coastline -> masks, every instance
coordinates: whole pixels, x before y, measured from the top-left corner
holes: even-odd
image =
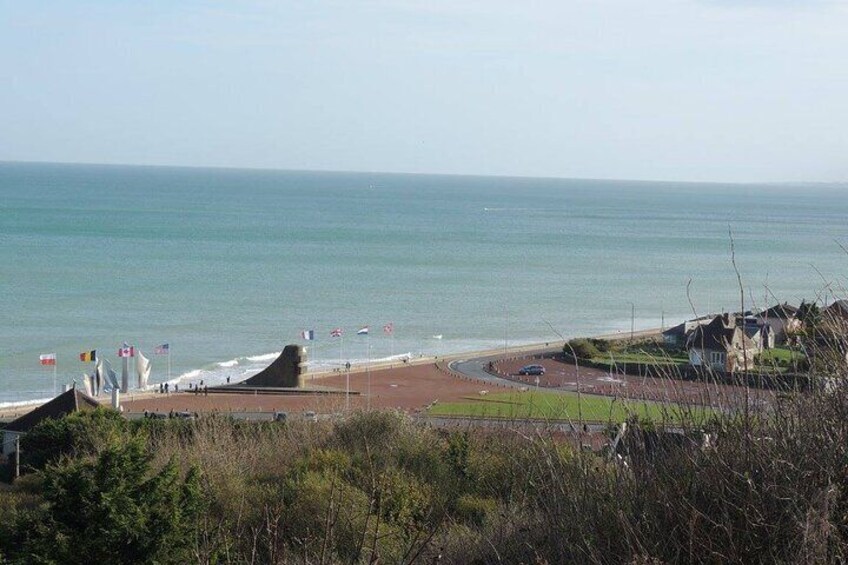
[[[395,360],[370,363],[359,363],[352,365],[349,372],[352,377],[360,376],[369,372],[385,372],[425,366],[477,358],[490,357],[508,358],[513,357],[526,357],[559,351],[563,348],[564,341],[549,341],[511,346],[433,356],[424,356],[412,358],[405,362]],[[34,400],[0,409],[0,423],[11,421],[52,400],[46,399]],[[148,401],[152,399],[161,399],[162,395],[152,389],[144,391],[131,391],[121,396],[121,403],[131,405],[140,401]],[[307,382],[332,380],[343,376],[347,372],[338,370],[307,372],[305,376]],[[630,338],[630,332],[618,331],[617,332],[591,336],[597,339],[621,340]],[[633,332],[633,338],[644,338],[656,335],[660,332],[660,328],[652,328]],[[97,398],[101,405],[107,406],[111,403],[109,397],[102,396]],[[178,399],[185,391],[171,396]]]

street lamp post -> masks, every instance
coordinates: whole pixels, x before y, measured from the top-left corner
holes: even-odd
[[[509,316],[508,309],[506,304],[504,304],[505,319],[504,336],[504,356],[506,357],[508,349],[508,336]]]
[[[368,380],[368,389],[367,410],[370,411],[371,407],[371,351],[372,347],[369,342],[368,347],[367,372]]]
[[[629,302],[631,306],[631,321],[630,338],[631,346],[634,338],[635,314],[635,305],[633,302]]]
[[[348,413],[350,409],[350,371],[351,365],[349,361],[345,363],[346,377],[346,382],[345,405],[345,409]]]

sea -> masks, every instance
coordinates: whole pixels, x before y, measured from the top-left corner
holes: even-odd
[[[287,344],[307,345],[310,371],[337,370],[342,364],[451,354],[672,325],[695,315],[841,297],[848,271],[848,186],[836,184],[724,184],[404,174],[15,163],[0,163],[0,406],[49,398],[54,389],[54,368],[40,365],[39,355],[55,353],[58,386],[78,381],[94,367],[78,359],[81,352],[93,350],[119,368],[118,348],[126,341],[153,361],[151,383],[237,382],[267,366]],[[168,343],[171,355],[154,355],[156,346]],[[303,341],[303,330],[314,330],[315,341]],[[344,330],[341,338],[330,337],[335,327]]]

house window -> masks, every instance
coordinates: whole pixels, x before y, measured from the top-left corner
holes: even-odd
[[[724,353],[718,352],[710,352],[710,363],[713,365],[724,365],[725,361],[725,357]]]

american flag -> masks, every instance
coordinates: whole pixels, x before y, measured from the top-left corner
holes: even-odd
[[[394,323],[390,322],[382,327],[385,333],[390,335],[393,334],[393,324]]]
[[[165,343],[154,348],[154,354],[159,355],[164,355],[169,354],[169,344]]]
[[[330,331],[331,338],[332,337],[341,337],[343,333],[343,329],[341,328],[336,328]]]

